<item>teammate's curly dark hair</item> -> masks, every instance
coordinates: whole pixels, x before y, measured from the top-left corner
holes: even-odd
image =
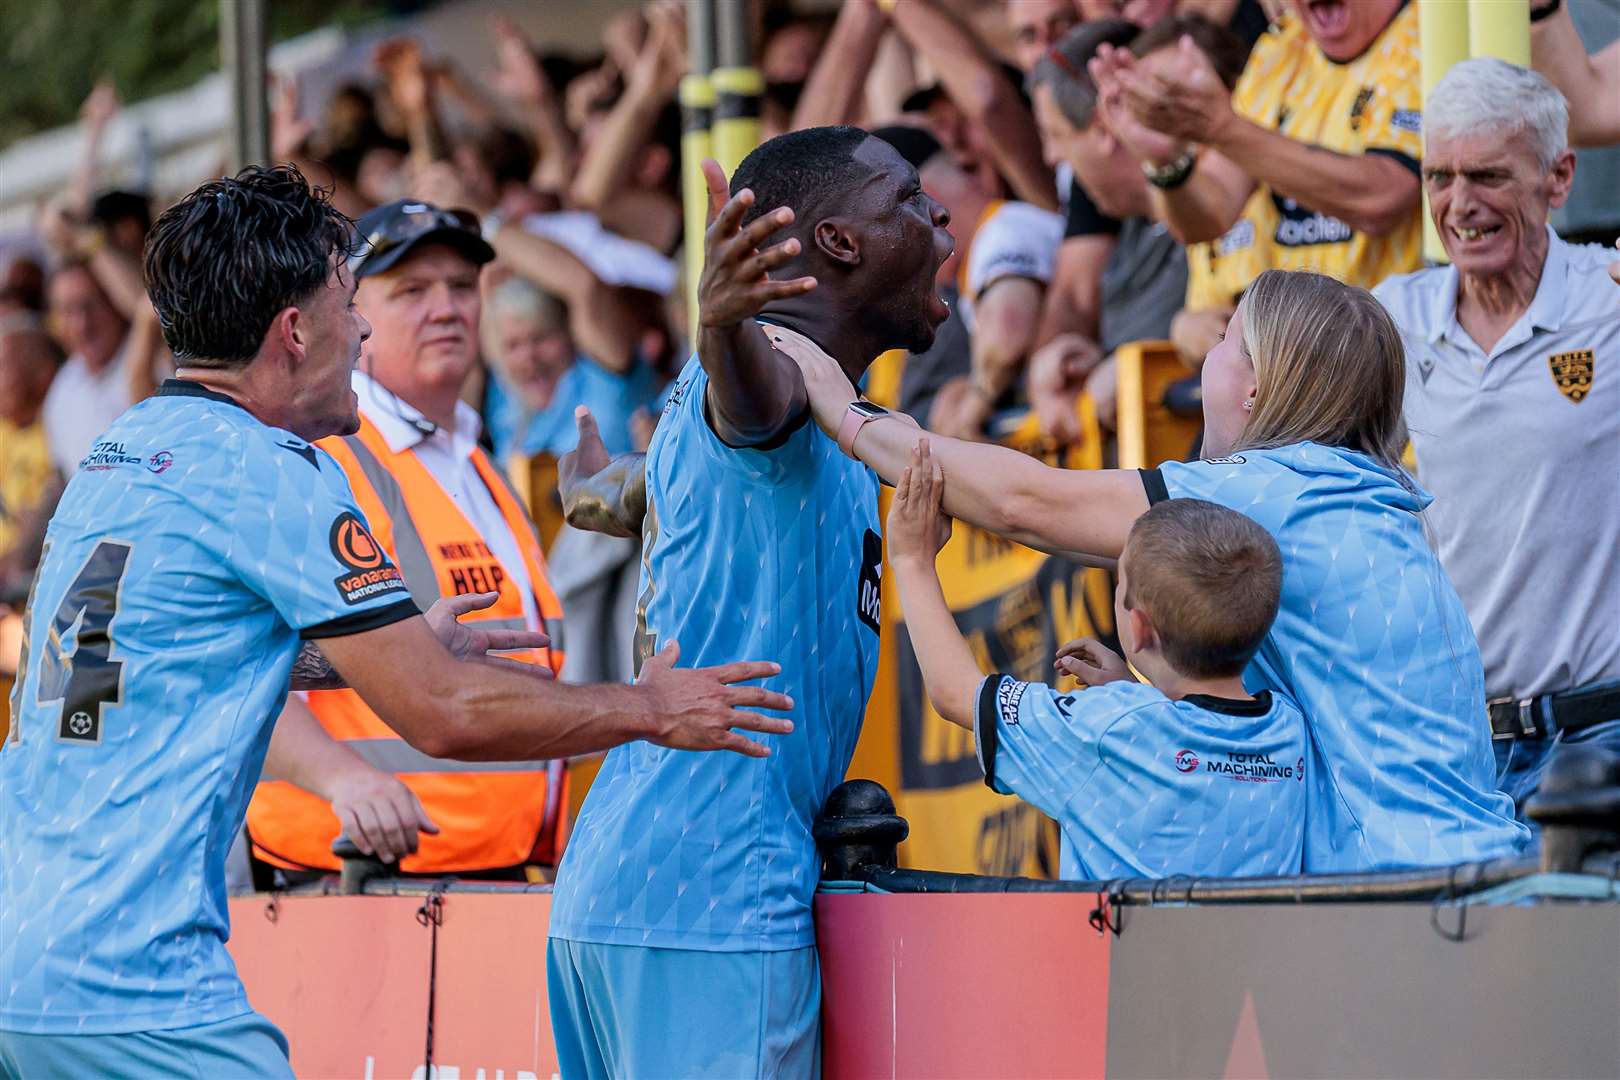
[[[254,359],[277,312],[302,303],[325,286],[334,269],[334,257],[347,260],[361,243],[352,221],[331,204],[329,190],[311,186],[295,166],[249,166],[232,177],[206,182],[163,213],[154,225],[145,244],[144,267],[146,285],[166,341],[180,366],[223,368],[245,365]]]

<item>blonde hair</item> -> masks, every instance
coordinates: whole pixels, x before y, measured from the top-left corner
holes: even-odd
[[[1382,306],[1367,291],[1316,273],[1265,270],[1248,288],[1242,300],[1242,343],[1254,368],[1257,388],[1252,412],[1235,449],[1262,449],[1309,441],[1357,450],[1399,474],[1404,432],[1402,413],[1405,377],[1404,346],[1396,326]]]

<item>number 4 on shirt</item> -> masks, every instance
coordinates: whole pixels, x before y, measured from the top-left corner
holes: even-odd
[[[60,700],[57,741],[100,743],[103,708],[121,703],[123,661],[110,658],[113,642],[111,625],[117,614],[121,585],[133,546],[125,541],[100,541],[74,578],[51,623],[43,644],[35,700],[41,706]],[[64,653],[63,642],[77,628],[73,650]],[[26,650],[20,670],[26,671]]]

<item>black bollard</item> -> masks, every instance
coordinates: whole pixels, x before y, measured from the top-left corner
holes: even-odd
[[[1620,852],[1620,754],[1600,747],[1565,744],[1556,750],[1538,791],[1526,806],[1527,815],[1541,826],[1541,868],[1543,872],[1579,873],[1589,857]]]
[[[813,834],[823,857],[822,879],[837,881],[863,880],[868,870],[896,868],[896,846],[909,835],[909,824],[896,813],[893,799],[882,785],[869,780],[859,779],[844,782],[829,796],[822,814],[814,824]]]
[[[358,895],[363,893],[365,884],[372,879],[388,876],[391,867],[374,856],[365,854],[348,837],[340,835],[332,844],[332,853],[342,861],[340,877],[340,892],[344,895]]]

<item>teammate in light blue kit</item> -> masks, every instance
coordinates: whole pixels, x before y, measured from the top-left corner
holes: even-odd
[[[1269,271],[1255,280],[1202,369],[1206,461],[1165,465],[1155,472],[1058,470],[1000,448],[933,438],[946,479],[946,512],[1033,546],[1096,558],[1118,558],[1134,520],[1166,496],[1209,499],[1253,517],[1276,538],[1285,566],[1279,617],[1244,678],[1248,689],[1284,692],[1301,707],[1308,729],[1305,871],[1352,871],[1447,864],[1519,854],[1530,840],[1506,796],[1496,790],[1479,651],[1459,599],[1425,538],[1421,512],[1428,499],[1399,468],[1404,355],[1398,331],[1371,295],[1320,275]],[[842,373],[817,350],[785,344],[802,366],[819,425],[837,428],[853,393]],[[898,422],[883,420],[865,425],[854,450],[883,477],[898,477],[914,439]]]
[[[437,756],[531,760],[650,736],[681,747],[722,746],[765,752],[730,726],[780,732],[788,725],[735,711],[732,704],[787,705],[757,689],[722,685],[775,672],[774,664],[741,664],[724,673],[669,672],[667,655],[648,687],[567,687],[537,679],[530,666],[483,655],[487,650],[544,646],[544,634],[462,629],[453,617],[490,598],[461,598],[435,606],[435,629],[421,618],[400,575],[367,531],[340,468],[310,440],[358,428],[350,375],[369,328],[353,307],[352,226],[290,168],[244,170],[236,179],[209,182],[162,215],[150,238],[145,273],[181,377],[119,418],[81,463],[53,517],[29,609],[8,739],[0,765],[0,1076],[291,1076],[286,1043],[274,1026],[251,1010],[228,953],[224,861],[256,781],[288,678],[304,688],[341,685],[333,667],[416,748]]]
[[[1059,822],[1071,860],[1062,873],[1070,881],[1132,877],[1281,875],[1299,873],[1304,831],[1305,726],[1298,708],[1281,693],[1245,691],[1241,674],[1268,632],[1278,607],[1283,572],[1277,545],[1256,523],[1226,508],[1193,499],[1164,502],[1136,519],[1120,562],[1114,614],[1125,656],[1153,685],[1138,683],[1122,658],[1091,638],[1072,642],[1060,649],[1058,667],[1090,688],[1070,693],[996,674],[980,678],[974,656],[946,604],[934,563],[951,529],[939,509],[943,477],[922,438],[897,486],[888,519],[889,556],[928,695],[942,718],[973,731],[988,787],[1020,796]]]
[[[947,313],[933,286],[935,272],[951,251],[946,212],[920,191],[915,172],[887,145],[854,128],[815,128],[772,139],[748,155],[727,188],[717,165],[706,163],[714,217],[700,289],[699,351],[676,383],[642,470],[610,462],[584,428],[577,463],[590,484],[614,477],[607,499],[626,516],[625,488],[644,482],[644,549],[636,648],[642,658],[676,638],[687,654],[709,661],[765,651],[784,666],[773,685],[794,697],[796,729],[764,762],[725,761],[634,745],[612,752],[588,796],[558,874],[548,955],[551,1015],[562,1073],[570,1078],[633,1076],[811,1076],[819,1073],[820,991],[811,909],[819,865],[810,825],[850,762],[877,663],[881,561],[874,477],[811,423],[798,370],[765,336],[793,326],[821,342],[856,377],[887,347],[925,348]]]

